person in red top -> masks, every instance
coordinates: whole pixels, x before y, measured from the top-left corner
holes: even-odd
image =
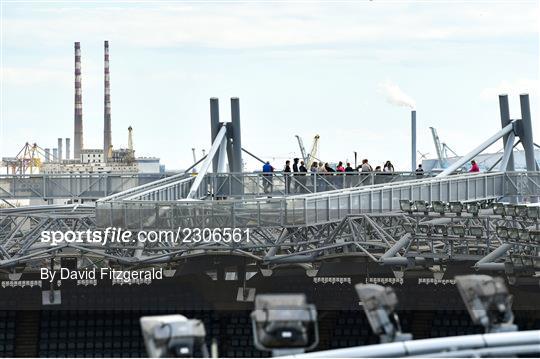
[[[480,172],[480,169],[477,163],[473,160],[471,162],[471,170],[470,168],[469,172],[472,173]]]
[[[336,167],[337,172],[345,172],[345,167],[344,169],[342,161],[339,161],[337,168]]]

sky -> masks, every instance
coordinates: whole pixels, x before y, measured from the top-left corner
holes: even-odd
[[[26,141],[44,147],[55,147],[58,137],[73,137],[74,67],[73,42],[81,41],[84,139],[85,148],[102,148],[103,120],[103,40],[109,40],[110,55],[113,146],[127,147],[127,128],[132,125],[136,156],[158,156],[168,169],[186,168],[193,163],[192,147],[198,156],[210,147],[209,98],[219,97],[221,121],[230,121],[230,97],[239,97],[243,147],[281,169],[285,160],[300,155],[295,135],[300,135],[309,151],[314,135],[320,135],[319,157],[327,162],[352,161],[354,151],[377,166],[390,159],[398,170],[410,170],[410,105],[417,110],[418,151],[433,159],[436,154],[429,127],[436,127],[441,140],[461,156],[500,129],[498,94],[509,93],[511,118],[520,118],[519,93],[530,93],[535,142],[540,143],[539,1],[286,1],[243,2],[239,1],[0,1],[1,31],[0,157],[15,156]],[[246,170],[259,170],[260,164],[245,155]],[[494,152],[502,147],[502,143],[492,146]]]

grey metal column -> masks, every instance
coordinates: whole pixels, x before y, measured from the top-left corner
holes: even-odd
[[[411,112],[411,171],[414,172],[416,168],[416,115],[416,111],[414,110],[412,111]]]
[[[507,126],[511,122],[510,117],[509,110],[508,95],[504,94],[499,96],[500,113],[501,121],[501,127],[503,128]],[[513,171],[515,170],[513,154],[513,150],[509,157],[508,163],[505,169],[507,171]],[[503,142],[505,145],[508,141],[508,138],[509,134],[508,134],[503,137]]]
[[[229,172],[234,172],[234,153],[232,144],[233,134],[232,124],[231,122],[227,122],[226,124],[227,128],[227,135],[226,133],[227,139],[227,153]]]
[[[210,98],[210,104],[211,138],[211,143],[213,143],[220,129],[219,118],[219,102],[218,98]],[[213,163],[213,172],[217,172],[218,166],[218,158],[214,158]]]
[[[63,148],[62,142],[62,138],[58,138],[58,147],[57,145],[58,151],[57,150],[58,156],[58,160],[61,161],[62,159],[63,153],[62,146]]]
[[[65,138],[65,158],[66,160],[70,160],[71,158],[71,147],[70,138]]]
[[[243,171],[242,166],[242,156],[241,133],[240,117],[239,102],[239,98],[231,98],[231,117],[232,121],[233,149],[234,159],[233,166],[233,172],[239,173]]]
[[[522,122],[522,135],[521,139],[525,152],[526,165],[527,171],[536,171],[536,164],[534,154],[534,146],[532,128],[530,109],[529,98],[529,94],[521,94],[520,97],[521,112]]]

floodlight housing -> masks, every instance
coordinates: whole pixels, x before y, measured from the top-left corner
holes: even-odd
[[[414,234],[415,233],[415,229],[413,224],[409,223],[403,223],[402,226],[406,233]]]
[[[514,205],[508,204],[504,206],[505,210],[505,214],[508,216],[516,217],[517,216],[516,211],[516,206]]]
[[[495,278],[485,275],[466,275],[455,277],[457,287],[466,306],[473,323],[482,325],[487,332],[494,332],[513,331],[518,329],[513,323],[513,314],[511,310],[512,298],[502,278]]]
[[[283,353],[288,350],[295,352],[313,349],[318,345],[319,338],[318,335],[317,312],[314,304],[306,304],[306,298],[304,294],[269,294],[267,295],[257,295],[255,301],[255,308],[251,316],[255,347],[260,350],[267,351],[279,351]]]
[[[432,203],[431,203],[433,211],[442,215],[445,213],[447,208],[446,203],[445,203],[442,201],[432,201]]]
[[[400,207],[400,209],[405,212],[412,212],[413,210],[412,206],[412,202],[409,200],[401,200],[399,201]]]
[[[415,200],[413,204],[413,209],[418,212],[423,212],[427,214],[429,211],[428,203],[426,201],[422,200]]]
[[[515,208],[515,215],[518,217],[527,217],[528,210],[527,206],[523,205],[517,205],[513,208]]]
[[[431,233],[431,225],[429,224],[418,224],[417,228],[420,233],[426,235],[432,234]]]
[[[448,234],[448,226],[445,224],[436,224],[434,227],[434,231],[436,234],[440,234],[444,236],[447,236]]]
[[[481,226],[470,226],[469,228],[469,232],[471,236],[473,236],[477,238],[481,238],[483,236],[484,228]]]
[[[465,226],[463,225],[455,224],[450,227],[453,234],[461,237],[465,236]]]
[[[204,342],[205,334],[206,336],[204,325],[201,320],[193,319],[188,319],[184,316],[180,315],[166,315],[162,316],[148,316],[140,318],[141,327],[148,356],[153,358],[172,357],[192,357],[197,346],[200,346],[203,356],[208,356],[208,351]]]
[[[540,207],[536,206],[527,206],[527,216],[529,219],[536,220],[540,217]]]
[[[398,299],[394,291],[391,287],[386,287],[374,284],[358,284],[354,286],[362,304],[363,308],[374,333],[380,336],[381,342],[390,342],[408,340],[412,339],[412,335],[402,333],[399,321],[395,309],[398,303]]]
[[[461,215],[464,205],[460,202],[454,201],[455,202],[450,202],[449,205],[450,212],[454,213],[459,216],[460,215]]]
[[[508,229],[508,238],[512,240],[517,240],[519,237],[519,232],[518,228],[510,227]]]
[[[529,231],[526,229],[519,229],[518,232],[518,236],[520,241],[527,242],[531,241],[530,240],[530,238]]]
[[[499,238],[506,239],[509,237],[508,232],[508,228],[504,226],[497,226],[496,231],[496,233]]]
[[[495,215],[499,215],[504,216],[506,215],[505,207],[503,203],[494,203],[492,208]]]
[[[480,205],[477,202],[467,203],[467,212],[474,215],[473,216],[479,215],[478,214],[480,209]]]
[[[531,242],[538,244],[540,244],[540,230],[529,230],[529,235]]]

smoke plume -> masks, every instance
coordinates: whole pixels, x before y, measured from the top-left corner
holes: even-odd
[[[398,85],[388,81],[385,82],[380,84],[379,87],[380,92],[384,94],[388,102],[395,105],[408,107],[411,109],[415,109],[416,105],[414,100],[408,95],[403,92]]]

